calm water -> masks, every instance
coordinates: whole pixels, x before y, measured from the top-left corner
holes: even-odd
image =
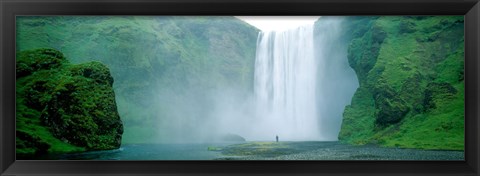
[[[68,154],[51,156],[47,159],[74,160],[210,160],[221,157],[221,153],[217,151],[209,151],[207,147],[219,147],[234,144],[232,143],[209,143],[207,144],[125,144],[120,148],[115,150],[101,151],[96,151],[73,154]]]
[[[226,160],[326,160],[464,160],[464,151],[458,151],[430,150],[410,149],[384,148],[372,145],[354,146],[337,142],[326,142],[315,141],[311,142],[281,142],[277,143],[273,142],[248,146],[242,145],[231,145],[236,143],[214,143],[192,144],[125,144],[120,148],[115,150],[86,152],[82,153],[44,156],[34,159],[61,160],[211,160],[215,159]],[[249,151],[258,154],[241,156],[234,154],[222,155],[222,151],[209,151],[209,147],[214,147],[217,149],[222,149],[228,153],[228,151]],[[275,148],[277,145],[281,147],[286,145],[287,149],[282,148]]]

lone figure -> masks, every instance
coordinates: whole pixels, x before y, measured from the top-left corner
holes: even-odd
[[[276,136],[276,142],[280,141],[279,140],[279,138],[277,134]]]

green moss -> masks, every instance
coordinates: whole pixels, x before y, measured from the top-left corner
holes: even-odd
[[[385,146],[393,146],[407,148],[437,149],[458,150],[464,150],[464,102],[463,93],[459,91],[454,97],[448,98],[435,98],[439,105],[440,106],[425,113],[410,117],[405,120],[398,132],[393,135],[385,137]],[[462,86],[458,88],[464,88]]]
[[[21,63],[30,63],[30,67],[35,69],[21,77],[17,77],[16,93],[17,101],[17,150],[19,155],[26,158],[30,154],[59,153],[119,148],[123,128],[117,110],[115,102],[115,96],[112,88],[113,80],[107,67],[99,62],[94,62],[77,65],[70,65],[60,52],[50,49],[40,49],[17,53],[17,61]],[[47,61],[54,63],[49,65]]]
[[[23,103],[24,99],[20,97],[17,98],[16,125],[17,130],[16,145],[16,152],[18,158],[29,158],[33,154],[58,153],[62,153],[79,152],[87,150],[83,147],[76,146],[65,142],[55,137],[49,129],[49,128],[43,125],[40,119],[41,112],[28,107]]]
[[[63,54],[55,50],[51,49],[44,49],[40,52],[36,51],[28,51],[20,53],[17,57],[16,64],[16,78],[27,76],[31,74],[36,71],[44,69],[55,69],[59,67],[64,63],[67,62]]]
[[[364,144],[368,143],[370,138],[374,133],[374,119],[373,117],[375,112],[373,96],[369,90],[362,87],[359,87],[353,96],[351,105],[346,106],[345,110],[343,114],[343,120],[339,137],[340,141],[346,141],[350,143],[359,144]]]
[[[211,151],[222,151],[222,148],[210,146],[206,148],[208,149],[206,150]]]
[[[360,86],[352,100],[352,105],[346,107],[342,127],[339,138],[344,141],[356,144],[377,143],[385,146],[394,147],[436,149],[463,150],[464,96],[463,68],[464,62],[463,16],[445,16],[427,17],[405,16],[401,17],[387,17],[371,18],[372,27],[363,33],[352,38],[349,48],[349,63],[356,72],[360,82]],[[382,43],[375,42],[375,35],[379,35],[381,39],[386,35]],[[378,54],[367,54],[373,51],[378,51]],[[364,106],[355,106],[362,101]],[[353,25],[352,30],[356,29]]]

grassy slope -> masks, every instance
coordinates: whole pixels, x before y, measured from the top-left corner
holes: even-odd
[[[381,17],[377,19],[372,18],[370,23],[358,23],[369,29],[362,34],[354,36],[349,49],[349,62],[356,72],[360,82],[360,86],[352,100],[352,104],[345,109],[340,139],[347,142],[357,144],[375,143],[390,147],[463,150],[464,136],[464,92],[463,69],[464,60],[463,33],[463,17]],[[384,40],[377,37],[385,34]]]
[[[17,114],[17,120],[16,124],[17,126],[17,130],[28,134],[32,136],[36,136],[38,140],[48,144],[51,146],[48,150],[48,152],[53,153],[64,153],[85,151],[86,149],[83,147],[78,147],[74,145],[64,142],[57,138],[53,136],[49,129],[41,124],[39,117],[40,117],[40,112],[33,110],[28,108],[23,105],[16,105],[20,112],[25,112],[23,113]],[[17,142],[22,144],[17,144],[16,153],[22,155],[29,155],[35,153],[37,150],[34,148],[26,146],[22,140],[17,138]],[[17,99],[17,102],[22,101],[21,99]],[[19,146],[25,146],[23,147],[17,147]],[[24,104],[22,103],[16,103],[19,104]]]
[[[181,116],[186,114],[171,114],[166,107],[178,104],[196,107],[195,103],[208,101],[205,96],[190,100],[188,93],[198,93],[215,90],[224,87],[238,87],[244,92],[252,91],[253,67],[255,55],[255,44],[258,31],[245,23],[232,17],[146,17],[108,17],[63,17],[17,17],[17,51],[46,47],[58,49],[63,52],[72,63],[81,63],[94,60],[102,62],[108,66],[115,80],[114,86],[119,112],[125,126],[123,141],[129,143],[136,143],[149,142],[159,137],[155,131],[159,128],[157,123],[169,123],[158,121],[164,116]],[[207,113],[201,108],[197,108],[193,113],[201,115]],[[158,92],[163,92],[171,97],[160,96]],[[166,106],[152,106],[153,104],[160,105]]]

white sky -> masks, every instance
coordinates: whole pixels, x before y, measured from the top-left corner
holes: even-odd
[[[320,16],[235,16],[238,18],[254,26],[263,31],[270,31],[274,30],[277,31],[281,31],[293,28],[307,24],[310,24],[315,22],[319,17]]]

